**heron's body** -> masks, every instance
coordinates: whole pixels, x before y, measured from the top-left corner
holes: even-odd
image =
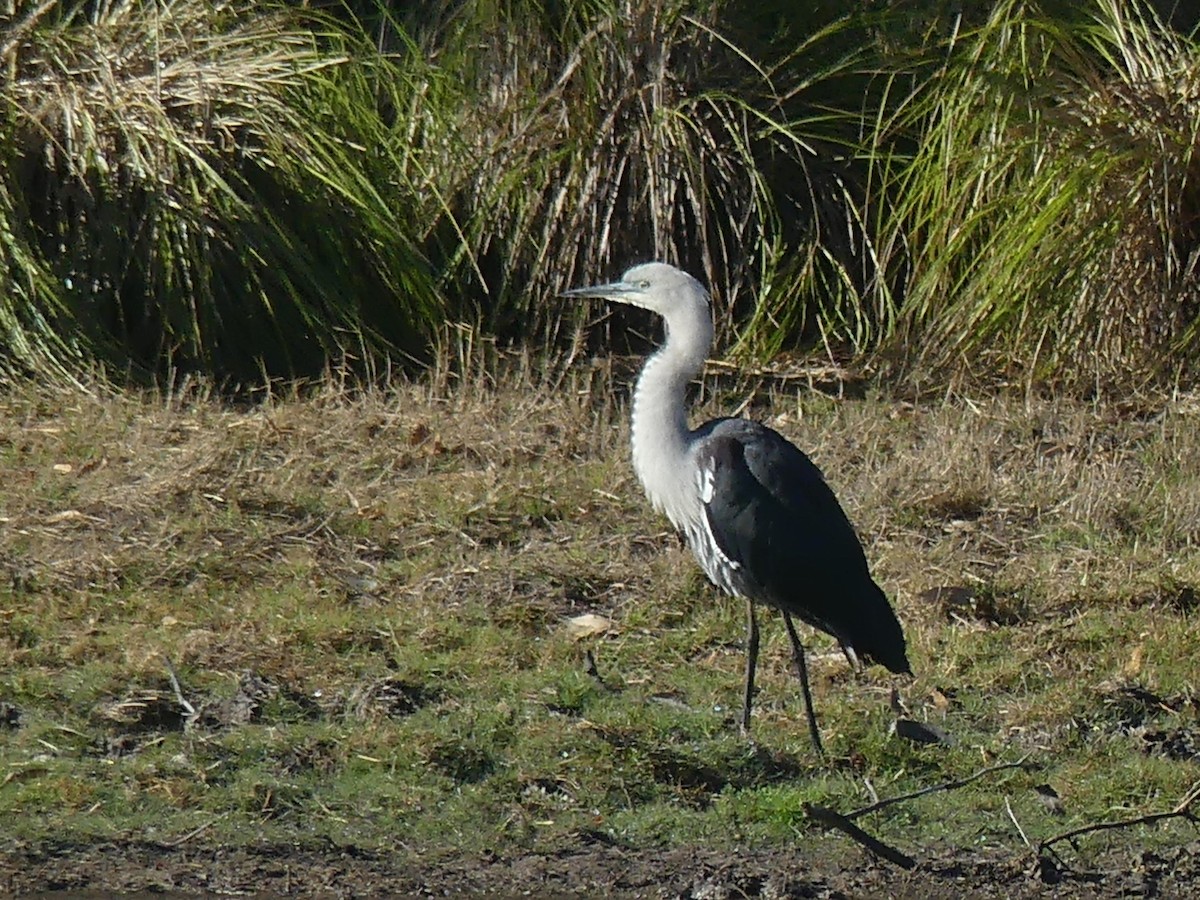
[[[835,637],[852,660],[877,661],[895,673],[909,673],[902,630],[882,590],[874,582],[856,534],[818,468],[799,449],[775,431],[759,423],[739,418],[716,419],[691,430],[688,425],[685,393],[689,382],[702,368],[714,336],[707,294],[694,278],[666,264],[652,263],[631,268],[619,283],[571,291],[576,295],[602,297],[651,309],[665,318],[668,339],[643,367],[634,395],[632,422],[633,466],[650,501],[681,531],[710,580],[725,591],[748,599],[748,652],[742,725],[748,728],[758,639],[753,602],[768,604],[784,613],[805,693],[814,744],[820,746],[808,690],[803,652],[791,621],[792,615]]]
[[[775,431],[752,421],[728,419],[717,422],[701,447],[703,473],[712,472],[713,489],[704,509],[712,540],[727,559],[739,561],[730,586],[714,578],[714,582],[736,594],[765,603],[835,637],[851,657],[881,664],[894,673],[910,673],[902,629],[885,595],[871,577],[866,557],[851,525],[817,467],[802,452]]]

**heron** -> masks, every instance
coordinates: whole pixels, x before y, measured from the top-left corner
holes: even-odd
[[[740,417],[722,417],[690,429],[685,393],[689,382],[701,372],[715,336],[708,292],[693,276],[669,264],[653,262],[631,267],[617,282],[567,290],[565,296],[602,299],[649,310],[664,319],[666,335],[662,345],[645,361],[633,394],[631,429],[633,467],[648,499],[681,533],[709,580],[723,591],[746,600],[746,662],[740,730],[748,736],[760,639],[755,604],[773,607],[782,613],[802,691],[811,742],[818,757],[824,755],[813,705],[804,648],[792,617],[835,637],[852,668],[859,673],[865,661],[879,663],[895,674],[911,674],[903,631],[885,593],[872,578],[863,547],[823,474],[802,450],[769,426]]]

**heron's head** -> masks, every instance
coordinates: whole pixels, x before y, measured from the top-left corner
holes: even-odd
[[[676,267],[664,263],[652,262],[632,267],[624,273],[620,281],[565,291],[565,296],[600,298],[648,309],[668,319],[674,318],[677,313],[702,311],[708,316],[709,302],[708,293],[696,279]]]

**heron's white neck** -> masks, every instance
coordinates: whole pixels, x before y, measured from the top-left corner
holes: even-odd
[[[639,377],[634,393],[631,428],[633,462],[636,473],[653,505],[666,514],[677,528],[686,529],[694,524],[701,513],[696,486],[689,465],[691,434],[687,423],[686,390],[691,379],[702,370],[712,339],[712,323],[706,307],[679,311],[667,321],[667,339],[662,347],[648,359]]]

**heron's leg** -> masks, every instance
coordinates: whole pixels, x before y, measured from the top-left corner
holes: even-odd
[[[847,662],[855,676],[861,676],[863,672],[863,667],[855,651],[849,646],[839,639],[839,645]]]
[[[745,680],[742,715],[740,727],[743,735],[748,736],[750,731],[750,721],[754,690],[756,664],[759,647],[759,633],[754,602],[747,597],[747,626]]]
[[[788,634],[792,645],[793,657],[799,674],[812,745],[818,757],[825,757],[815,716],[809,683],[804,648],[800,641],[790,614],[784,611],[783,615]]]

